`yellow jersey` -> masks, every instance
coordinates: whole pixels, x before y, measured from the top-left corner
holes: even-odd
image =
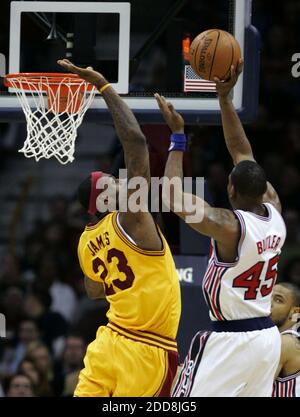
[[[179,279],[170,249],[163,235],[158,229],[163,245],[162,251],[149,251],[138,248],[122,228],[118,219],[118,212],[116,211],[107,215],[94,225],[87,225],[80,238],[78,248],[79,259],[82,270],[87,277],[97,282],[102,282],[105,287],[106,297],[110,305],[107,317],[116,329],[121,328],[134,331],[144,331],[167,338],[175,339],[177,333],[181,311],[181,301]]]

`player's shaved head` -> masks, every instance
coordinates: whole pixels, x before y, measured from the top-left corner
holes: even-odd
[[[264,171],[260,165],[253,161],[246,160],[237,164],[234,168],[231,173],[231,181],[234,188],[237,193],[242,197],[249,198],[247,199],[255,200],[262,197],[267,190],[267,182],[266,175]]]

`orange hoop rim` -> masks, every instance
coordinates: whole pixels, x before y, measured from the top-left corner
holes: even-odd
[[[86,84],[87,86],[87,90],[90,91],[94,88],[94,86],[81,78],[77,74],[67,73],[56,73],[36,72],[31,73],[14,73],[8,74],[4,76],[4,85],[7,87],[16,88],[17,87],[12,84],[11,80],[17,80],[19,84],[17,88],[30,91],[32,91],[31,85],[37,86],[41,83],[50,86],[58,86],[62,84],[68,86],[73,87],[71,86],[77,87],[81,85]]]

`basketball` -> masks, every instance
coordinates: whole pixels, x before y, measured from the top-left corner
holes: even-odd
[[[241,57],[241,53],[240,46],[236,39],[229,33],[225,31],[217,29],[212,29],[200,33],[192,42],[190,48],[190,64],[193,69],[201,78],[213,81],[214,77],[217,77],[221,80],[226,80],[230,75],[230,69],[232,65],[236,68]]]

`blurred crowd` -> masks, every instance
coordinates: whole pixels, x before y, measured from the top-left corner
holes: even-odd
[[[0,310],[6,317],[6,337],[0,340],[0,379],[2,387],[1,394],[9,396],[72,396],[77,380],[79,371],[83,366],[83,359],[87,344],[93,340],[98,326],[106,323],[107,304],[105,300],[91,301],[85,295],[82,275],[77,258],[77,243],[86,219],[84,213],[80,213],[77,203],[70,203],[62,196],[57,196],[49,202],[49,216],[47,222],[39,220],[32,231],[26,238],[21,251],[18,256],[11,250],[4,255],[0,275]]]
[[[87,219],[74,200],[69,201],[63,196],[57,196],[49,202],[49,215],[47,220],[38,220],[30,234],[25,237],[22,250],[17,252],[9,247],[1,260],[0,279],[0,312],[6,316],[6,338],[0,338],[0,396],[72,396],[82,364],[87,344],[94,338],[98,326],[106,323],[107,301],[92,301],[86,298],[81,271],[77,259],[77,245],[79,236]],[[291,55],[300,51],[299,32],[300,5],[295,1],[275,3],[270,1],[254,1],[253,23],[262,34],[262,51],[259,114],[256,123],[245,127],[257,160],[265,169],[269,180],[279,193],[283,206],[283,214],[287,228],[287,237],[279,267],[279,280],[291,282],[300,286],[300,184],[299,160],[300,156],[300,79],[293,79],[291,75]],[[191,144],[189,155],[193,176],[205,176],[216,206],[228,207],[228,201],[226,192],[227,178],[232,166],[224,144],[221,127],[187,126]]]

